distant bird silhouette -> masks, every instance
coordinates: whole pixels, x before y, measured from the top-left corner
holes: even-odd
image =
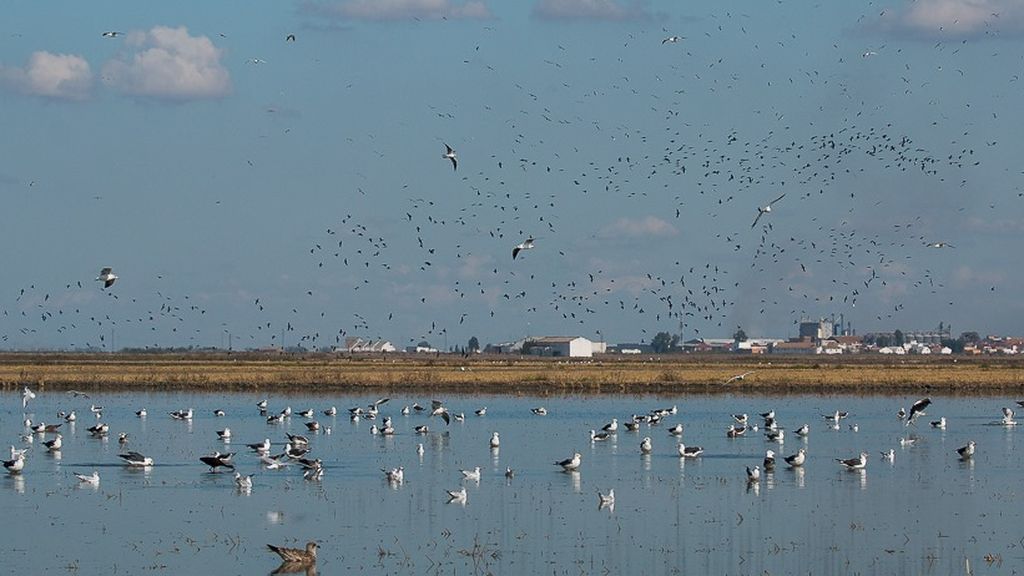
[[[455,150],[451,147],[445,143],[446,151],[442,156],[443,159],[449,159],[453,166],[453,170],[457,170],[457,156]]]

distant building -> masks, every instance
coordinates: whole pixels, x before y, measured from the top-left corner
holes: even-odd
[[[535,355],[557,357],[592,357],[594,352],[593,342],[586,338],[566,336],[549,336],[529,339],[523,346],[524,352]]]
[[[731,351],[734,343],[734,339],[708,339],[700,338],[698,339],[693,339],[683,342],[682,347],[683,351],[689,353],[726,353]]]
[[[344,344],[335,348],[335,352],[352,353],[373,353],[394,352],[398,349],[388,341],[384,340],[378,340],[366,339],[359,337],[346,337]]]
[[[816,354],[820,353],[819,346],[808,337],[806,337],[798,341],[779,342],[772,346],[771,350],[772,354],[810,355]]]
[[[799,325],[799,336],[801,339],[808,338],[816,342],[828,339],[832,337],[834,333],[834,323],[825,319],[821,319],[817,321],[801,321]]]

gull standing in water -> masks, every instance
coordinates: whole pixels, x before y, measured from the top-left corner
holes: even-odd
[[[460,470],[464,480],[468,480],[472,481],[479,482],[481,478],[481,469],[478,465],[474,469],[470,470],[464,469]]]
[[[82,483],[88,484],[94,486],[99,484],[100,478],[98,472],[94,470],[91,475],[86,475],[78,473],[74,473],[74,476]]]
[[[784,459],[787,465],[793,468],[802,466],[805,462],[806,456],[806,452],[804,448],[800,448],[797,453],[786,457]]]
[[[578,470],[581,464],[581,454],[576,451],[572,457],[561,461],[555,462],[555,464],[562,467],[566,471],[574,471]]]
[[[1002,407],[1003,417],[1000,423],[1004,426],[1010,426],[1018,424],[1014,419],[1014,412],[1011,408],[1007,407]]]
[[[253,479],[254,475],[250,474],[244,476],[237,472],[235,472],[234,479],[236,488],[242,491],[248,491],[252,489],[253,485]]]
[[[465,504],[467,497],[467,492],[464,486],[457,490],[445,490],[449,498],[448,503],[457,502],[463,504]]]
[[[766,452],[765,456],[763,460],[764,471],[769,472],[774,471],[776,460],[774,451],[769,449]]]
[[[957,449],[956,451],[959,456],[962,460],[968,460],[972,458],[975,453],[976,445],[975,441],[971,440],[968,444],[964,446]]]
[[[124,460],[127,465],[131,467],[151,467],[155,463],[151,457],[147,457],[136,451],[132,451],[124,454],[119,454],[119,457]]]
[[[645,437],[642,441],[640,445],[640,451],[642,455],[649,455],[653,451],[652,442],[650,437]]]
[[[492,434],[489,444],[491,449],[496,449],[500,447],[500,442],[499,433],[495,431]]]
[[[838,462],[849,470],[856,470],[865,468],[867,462],[868,454],[862,451],[858,457],[846,459],[835,459]]]
[[[773,205],[783,199],[786,194],[784,193],[778,197],[770,202],[764,207],[757,207],[758,213],[753,222],[751,228],[754,228],[762,216],[771,212]]]
[[[756,465],[754,468],[746,467],[747,478],[748,482],[753,483],[759,482],[761,474],[760,467]]]
[[[701,446],[686,446],[681,443],[678,446],[678,453],[680,457],[687,458],[694,458],[698,457],[703,454],[704,450]]]

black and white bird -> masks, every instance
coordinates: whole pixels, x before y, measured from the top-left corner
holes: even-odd
[[[805,462],[806,456],[806,452],[804,448],[800,448],[796,454],[791,455],[784,458],[784,460],[788,466],[793,467],[798,467],[802,466]]]
[[[765,456],[763,460],[764,471],[769,472],[774,471],[775,467],[776,460],[774,451],[769,449],[766,452]]]
[[[515,246],[512,251],[512,257],[514,261],[520,252],[524,250],[529,250],[535,248],[535,239],[532,237],[528,237],[527,239],[520,243]]]
[[[615,498],[614,489],[610,489],[607,493],[602,493],[599,491],[597,492],[598,498],[599,509],[605,509],[603,508],[613,507],[615,502]]]
[[[756,465],[752,468],[746,467],[747,478],[748,482],[752,483],[759,482],[761,474],[760,466]]]
[[[124,34],[123,32],[115,31],[106,31],[101,34],[102,37],[111,38],[113,38]]]
[[[945,417],[940,417],[940,419],[936,421],[931,421],[930,424],[933,428],[944,430],[946,429],[946,421]]]
[[[675,436],[682,436],[684,428],[682,423],[677,423],[676,425],[668,429],[669,434]]]
[[[12,474],[18,474],[24,469],[25,463],[25,458],[24,454],[19,454],[10,460],[3,461],[3,466]]]
[[[932,402],[930,398],[926,397],[917,401],[912,405],[905,421],[905,425],[909,425],[915,422],[916,418],[924,414],[924,411]]]
[[[47,450],[51,452],[57,452],[61,451],[62,447],[62,435],[58,433],[54,438],[50,440],[43,443]]]
[[[868,454],[862,451],[858,457],[846,459],[835,459],[838,462],[849,470],[856,470],[865,468],[867,462]]]
[[[468,480],[472,481],[479,482],[481,478],[481,469],[478,465],[471,470],[467,469],[461,469],[460,472],[464,480]]]
[[[132,467],[149,467],[154,465],[153,459],[135,451],[117,455],[129,466]]]
[[[809,434],[810,429],[808,424],[805,423],[795,430],[795,432],[798,436],[806,438]]]
[[[441,158],[450,160],[453,166],[453,170],[457,170],[457,155],[455,150],[450,146],[445,143],[446,151]]]
[[[669,43],[677,43],[682,40],[686,38],[681,36],[676,35],[672,35],[667,37],[662,40],[662,44]]]
[[[555,465],[561,466],[563,470],[571,472],[578,470],[581,464],[581,454],[576,451],[571,458],[565,459],[561,461],[555,462]]]
[[[541,407],[532,408],[531,411],[533,414],[541,416],[545,416],[549,413],[548,412],[546,408],[541,406]]]
[[[687,458],[695,458],[700,456],[703,454],[704,450],[701,446],[687,446],[681,443],[678,446],[678,453],[680,457]]]
[[[972,458],[975,453],[976,447],[975,441],[971,440],[964,446],[957,449],[956,451],[959,456],[962,460],[968,460]]]
[[[611,438],[611,434],[605,431],[597,432],[594,430],[590,430],[590,438],[592,442],[597,442],[609,440]]]
[[[1004,426],[1012,426],[1018,424],[1014,419],[1014,412],[1011,408],[1007,407],[1002,408],[1003,417],[1000,423]]]
[[[237,489],[241,491],[248,491],[252,489],[253,485],[253,474],[247,475],[243,475],[235,471],[234,478],[235,484]]]
[[[103,288],[110,288],[115,282],[119,277],[115,274],[113,272],[111,267],[106,267],[101,269],[99,276],[94,280],[98,281],[102,281],[104,283]]]
[[[724,384],[730,384],[737,381],[741,381],[754,372],[753,370],[749,371],[743,373],[732,376],[725,381]]]
[[[608,423],[601,428],[605,432],[611,433],[613,434],[617,432],[618,428],[618,423],[617,418],[613,418],[610,423]]]
[[[456,503],[465,504],[467,497],[467,491],[465,485],[457,490],[446,490],[449,499],[448,502],[450,503],[454,502]]]
[[[229,453],[223,454],[219,452],[215,452],[213,455],[200,456],[200,461],[209,466],[210,466],[211,472],[217,472],[218,468],[226,468],[234,471],[235,468],[232,461],[233,453]]]
[[[27,408],[29,401],[36,398],[36,394],[31,390],[30,390],[28,386],[25,386],[22,393],[22,398],[23,410]]]
[[[760,206],[756,208],[758,212],[756,217],[752,224],[751,228],[754,228],[762,216],[771,212],[774,204],[778,202],[786,196],[785,192],[778,197],[770,202],[766,205],[762,207]]]
[[[389,483],[400,484],[404,483],[404,467],[400,465],[399,467],[390,469],[381,469]]]
[[[653,449],[652,442],[650,437],[644,437],[640,445],[640,453],[643,455],[648,455],[652,453]]]

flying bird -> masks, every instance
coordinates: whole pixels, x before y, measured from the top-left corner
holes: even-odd
[[[124,34],[123,32],[115,31],[106,31],[101,34],[102,37],[113,38]]]
[[[443,159],[449,159],[453,166],[453,170],[457,170],[457,158],[456,151],[451,147],[445,143],[446,151],[442,156]]]
[[[664,38],[662,41],[662,44],[669,43],[677,43],[681,40],[686,38],[685,37],[677,36],[678,35],[675,35]]]
[[[907,416],[905,423],[908,426],[915,421],[917,417],[923,414],[925,409],[932,403],[931,399],[926,397],[914,403],[911,407]]]
[[[778,197],[767,204],[766,206],[757,208],[758,213],[753,222],[751,228],[755,227],[759,220],[763,215],[771,212],[774,204],[778,202],[785,197],[786,193],[784,193]]]
[[[527,239],[513,248],[512,253],[513,260],[515,260],[521,251],[526,250],[533,249],[535,240],[532,236]]]
[[[743,380],[750,374],[754,373],[754,371],[748,371],[741,374],[735,375],[729,378],[725,382],[725,384],[730,384],[734,382]]]
[[[288,34],[286,37],[286,42],[292,42],[296,41],[296,35],[294,34]]]
[[[119,277],[113,273],[111,267],[106,267],[101,269],[99,276],[94,280],[104,282],[103,288],[110,288],[115,282]]]

